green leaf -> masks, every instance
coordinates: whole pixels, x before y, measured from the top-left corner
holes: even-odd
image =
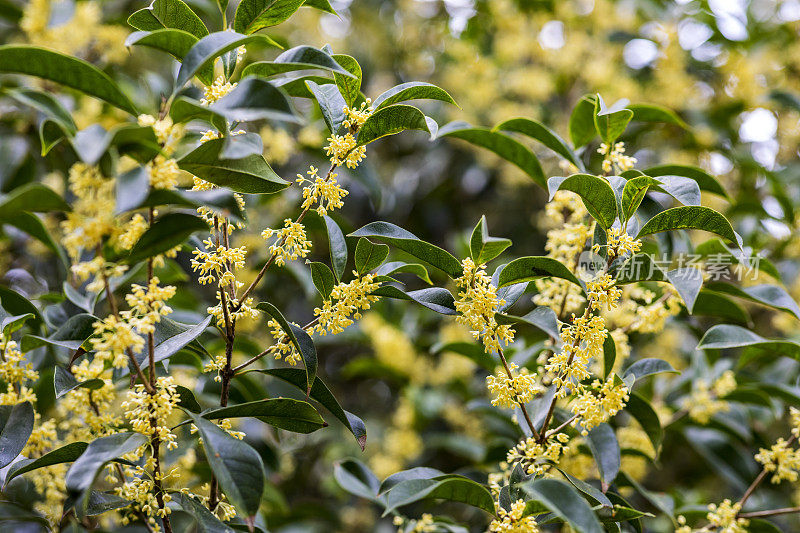
[[[391,223],[379,221],[365,225],[348,236],[353,237],[369,237],[379,239],[445,272],[452,278],[459,277],[462,273],[461,263],[450,253],[434,245],[421,240],[411,233]]]
[[[128,264],[133,264],[165,252],[183,243],[194,232],[208,230],[208,224],[202,219],[196,216],[185,213],[169,213],[158,218],[145,232],[136,243],[124,261]]]
[[[660,184],[659,181],[649,176],[638,176],[628,180],[625,184],[623,189],[621,202],[622,208],[622,220],[627,221],[634,215],[645,196],[649,187]]]
[[[335,83],[349,108],[354,108],[357,101],[361,95],[362,70],[356,59],[351,56],[342,54],[333,55],[334,60],[345,69],[345,74],[338,71],[333,72]]]
[[[306,374],[303,370],[292,368],[275,368],[254,371],[273,376],[293,385],[321,404],[337,418],[354,436],[363,452],[367,438],[366,426],[360,418],[344,410],[325,383],[318,376],[308,392]]]
[[[345,115],[343,110],[346,105],[344,98],[335,84],[318,85],[314,80],[307,80],[305,84],[317,102],[326,124],[331,133],[337,133],[345,119]]]
[[[708,290],[704,288],[700,292],[695,302],[693,314],[700,316],[712,316],[743,324],[749,323],[749,315],[743,307],[723,294]]]
[[[764,284],[746,287],[739,287],[735,285],[723,282],[716,281],[707,283],[707,288],[715,292],[728,294],[752,301],[770,307],[787,312],[800,319],[800,308],[788,292],[781,286],[770,284]]]
[[[644,122],[658,122],[672,124],[685,129],[689,129],[688,125],[673,111],[667,108],[661,106],[650,104],[631,104],[626,107],[633,112],[633,121]]]
[[[357,141],[360,147],[383,137],[396,134],[406,130],[419,130],[431,133],[425,115],[418,109],[412,106],[400,104],[387,106],[375,111],[364,123],[359,130]]]
[[[60,122],[47,118],[39,124],[39,135],[41,146],[41,150],[40,154],[44,157],[56,146],[67,138],[70,134]]]
[[[718,180],[703,170],[697,167],[682,165],[661,165],[649,168],[644,171],[645,174],[654,177],[670,176],[671,175],[684,177],[692,179],[697,182],[700,189],[721,196],[726,199],[729,198],[727,193]]]
[[[10,339],[12,334],[21,329],[28,320],[34,318],[33,313],[26,313],[21,315],[4,317],[0,326],[0,330],[6,339]]]
[[[305,390],[308,396],[309,391],[313,391],[318,365],[316,350],[312,338],[301,328],[288,322],[275,306],[267,302],[260,302],[256,308],[269,314],[283,330],[296,350],[302,358],[305,366],[306,380],[306,385]]]
[[[182,29],[170,28],[165,28],[152,31],[138,31],[129,35],[125,42],[125,46],[128,47],[135,45],[144,46],[162,51],[169,54],[179,61],[182,61],[191,48],[198,42],[199,38],[191,33]],[[212,65],[208,65],[200,70],[197,75],[201,82],[206,85],[211,85],[213,82],[213,70]]]
[[[626,412],[632,416],[640,425],[647,435],[657,455],[658,454],[663,437],[663,432],[658,415],[647,400],[636,392],[630,392],[628,401],[625,408]]]
[[[9,219],[4,219],[5,213],[0,216],[0,224],[5,224],[10,225],[38,240],[48,248],[60,259],[62,264],[66,267],[68,260],[64,251],[52,236],[45,225],[41,218],[29,212],[20,212],[13,215]]]
[[[614,191],[608,181],[600,177],[588,174],[575,174],[568,177],[552,177],[546,182],[551,201],[557,191],[562,190],[572,191],[580,196],[589,213],[602,227],[606,229],[612,226],[617,217],[617,205]]]
[[[147,437],[142,434],[131,432],[123,432],[99,438],[89,443],[85,450],[69,469],[66,475],[65,482],[67,491],[74,496],[87,492],[106,463],[123,456],[134,451],[147,442]]]
[[[196,414],[202,412],[202,407],[199,403],[190,389],[184,386],[176,385],[176,391],[179,397],[177,406]]]
[[[103,387],[105,382],[101,379],[95,378],[78,382],[71,372],[63,367],[56,365],[54,372],[54,384],[56,399],[61,398],[71,391],[80,388],[86,388],[90,390],[95,390]]]
[[[453,315],[457,314],[452,294],[446,289],[438,287],[427,288],[413,291],[405,292],[392,285],[383,285],[371,293],[376,296],[413,301],[440,314]]]
[[[593,140],[597,134],[597,130],[594,123],[596,95],[584,95],[578,102],[571,113],[568,126],[569,134],[570,139],[575,148],[579,148]]]
[[[35,315],[31,323],[37,327],[44,323],[44,319],[36,306],[19,293],[9,288],[0,285],[0,304],[4,310],[13,315],[17,316],[29,313]]]
[[[553,131],[541,123],[535,120],[526,118],[514,118],[505,121],[495,127],[494,130],[510,131],[520,133],[537,140],[574,165],[580,170],[584,170],[585,168],[581,160],[576,156],[574,152],[564,140]]]
[[[482,216],[472,233],[470,240],[470,249],[471,255],[476,264],[480,265],[488,262],[500,255],[500,254],[513,243],[508,239],[490,237],[488,233],[488,226],[485,216]]]
[[[401,102],[411,100],[424,99],[437,100],[452,104],[457,105],[451,96],[444,90],[435,85],[428,83],[414,81],[400,84],[386,91],[377,97],[373,102],[372,106],[376,111],[382,108]]]
[[[688,267],[686,268],[679,268],[666,272],[666,277],[680,295],[690,315],[692,312],[703,283],[703,273],[697,268]]]
[[[71,115],[56,98],[49,94],[35,89],[23,87],[4,89],[4,93],[23,104],[34,108],[60,124],[68,133],[73,134],[78,130]]]
[[[199,323],[186,329],[176,328],[177,333],[169,332],[167,338],[160,342],[156,340],[157,343],[154,349],[154,362],[159,362],[167,359],[197,339],[207,328],[211,320],[212,316],[208,316]],[[149,358],[146,358],[139,364],[142,369],[149,367]],[[167,323],[162,319],[163,324]]]
[[[570,483],[574,487],[582,493],[586,495],[603,507],[608,508],[612,508],[613,504],[606,495],[606,494],[592,485],[571,475],[568,472],[558,469]]]
[[[261,29],[277,25],[286,20],[303,5],[304,0],[242,0],[237,7],[233,25],[234,31],[244,34],[251,34]]]
[[[398,508],[418,501],[440,499],[468,504],[483,510],[490,514],[494,514],[494,501],[490,492],[484,486],[465,477],[454,475],[445,475],[430,479],[410,479],[399,483],[389,490],[386,496],[386,506],[385,515]]]
[[[175,123],[185,123],[194,120],[202,120],[212,125],[219,131],[225,131],[227,128],[227,122],[225,118],[212,110],[208,107],[201,105],[199,101],[184,96],[180,96],[174,100],[170,107],[169,114]]]
[[[285,430],[300,433],[310,433],[327,425],[320,415],[309,403],[299,400],[288,398],[269,398],[215,409],[202,413],[202,417],[210,420],[245,417],[253,417],[273,426]]]
[[[499,323],[515,323],[520,322],[532,325],[545,333],[552,339],[557,341],[560,337],[560,331],[558,318],[553,310],[547,307],[542,306],[534,309],[522,316],[514,316],[497,314],[496,317]]]
[[[555,479],[541,479],[533,482],[526,482],[522,486],[527,493],[542,503],[556,515],[563,519],[578,533],[602,533],[603,530],[592,509],[589,505],[572,486],[563,481]]]
[[[600,478],[605,487],[613,483],[619,471],[621,462],[620,453],[620,447],[613,429],[606,423],[602,423],[591,430],[586,437],[587,443],[594,458],[600,474]]]
[[[348,492],[362,498],[377,501],[380,482],[367,466],[356,460],[350,459],[334,463],[334,478],[341,487]]]
[[[117,179],[117,195],[127,199],[122,202],[117,202],[118,213],[139,209],[143,207],[156,207],[166,205],[187,207],[196,209],[202,206],[227,219],[235,221],[246,221],[245,214],[238,202],[233,192],[225,188],[218,188],[198,191],[177,189],[173,190],[159,189],[145,190],[146,197],[134,196],[132,190],[136,182],[135,180],[125,181],[120,175]],[[127,191],[131,191],[129,196],[125,196]]]
[[[684,205],[701,205],[701,193],[698,184],[692,179],[680,176],[663,176],[658,179],[660,183],[653,186],[654,190],[668,194]]]
[[[605,143],[610,146],[614,143],[625,130],[627,126],[634,114],[630,109],[618,109],[618,103],[609,108],[598,93],[595,100],[594,122],[598,133]]]
[[[231,528],[218,519],[204,504],[191,494],[179,492],[171,493],[172,500],[177,502],[183,510],[191,515],[195,520],[197,524],[197,533],[235,533],[235,530]]]
[[[211,110],[225,117],[230,121],[245,122],[265,119],[288,122],[299,122],[287,98],[282,91],[266,80],[251,77],[242,80],[229,94],[210,106]],[[240,136],[233,136],[230,138],[235,139]]]
[[[307,262],[311,271],[311,275],[313,284],[324,300],[330,299],[333,288],[336,284],[335,276],[329,267],[323,263],[319,262]]]
[[[258,452],[245,442],[233,437],[213,423],[196,415],[189,414],[197,428],[203,441],[203,446],[207,460],[219,482],[221,488],[232,504],[247,517],[253,517],[259,509],[266,481],[262,459]]]
[[[347,244],[343,233],[339,226],[331,217],[324,215],[323,219],[325,222],[329,245],[329,249],[331,260],[331,264],[337,281],[341,280],[346,267],[348,256]]]
[[[72,442],[61,447],[44,454],[36,459],[23,459],[11,465],[5,479],[5,485],[18,476],[40,468],[74,461],[84,452],[88,445],[84,442]]]
[[[406,273],[414,274],[430,285],[432,284],[429,274],[424,265],[417,263],[408,263],[401,261],[394,261],[382,264],[375,273],[379,276],[392,276],[393,274]]]
[[[401,482],[412,479],[430,479],[445,475],[444,472],[437,469],[425,467],[417,467],[397,472],[387,477],[381,484],[379,490],[379,494],[383,494]]]
[[[86,61],[69,56],[44,48],[27,45],[1,45],[0,50],[0,72],[10,72],[35,76],[61,84],[104,101],[133,115],[138,115],[133,103],[107,75]]]
[[[531,150],[511,137],[487,128],[474,127],[465,122],[457,121],[448,124],[439,129],[437,137],[453,137],[461,139],[475,145],[489,150],[521,169],[539,185],[546,188],[547,184],[543,169],[537,158]]]
[[[721,214],[708,207],[700,206],[679,206],[662,211],[649,220],[640,230],[636,238],[660,232],[682,229],[698,229],[714,233],[735,243],[741,248],[742,244],[741,238],[733,229],[729,221]]]
[[[201,144],[195,149],[178,160],[179,167],[206,181],[210,182],[221,187],[226,187],[236,192],[254,194],[272,194],[280,191],[291,185],[276,174],[266,161],[262,155],[252,155],[238,159],[229,159],[219,158],[225,145],[225,138],[210,140]]]
[[[603,343],[603,367],[604,371],[603,376],[605,380],[612,372],[617,357],[616,350],[616,344],[613,336],[607,335]]]
[[[549,257],[535,256],[528,256],[513,260],[502,270],[498,282],[498,287],[504,287],[512,284],[524,282],[544,277],[552,277],[564,279],[582,288],[583,287],[580,281],[567,267],[557,260]]]
[[[389,254],[389,249],[388,245],[382,244],[375,244],[364,238],[360,238],[357,242],[354,258],[356,270],[360,275],[364,274],[376,268],[381,265]]]
[[[227,52],[239,47],[254,43],[266,46],[281,47],[266,35],[252,35],[246,36],[235,32],[225,31],[220,31],[202,37],[187,53],[179,69],[173,94],[177,93],[197,72],[202,70],[206,65],[213,64],[214,59]]]
[[[48,337],[44,337],[33,335],[25,335],[22,339],[22,350],[26,352],[47,344],[63,347],[73,350],[77,350],[94,332],[94,323],[99,319],[91,314],[81,313],[71,317],[52,334]]]
[[[633,376],[637,380],[641,379],[647,376],[662,373],[679,373],[667,361],[656,358],[643,358],[632,363],[623,373],[623,380],[629,376]]]
[[[743,364],[757,357],[767,355],[772,357],[783,356],[800,360],[800,344],[789,340],[765,338],[745,328],[733,325],[722,324],[710,328],[700,340],[696,348],[704,350],[713,349],[747,348],[739,364]]]
[[[129,24],[139,30],[152,31],[164,28],[170,28],[185,31],[199,39],[208,35],[209,31],[198,15],[185,3],[181,0],[154,0],[149,7],[133,13],[128,20]]]
[[[0,405],[0,468],[6,467],[20,454],[27,443],[33,429],[34,421],[34,411],[30,402],[25,402],[14,405]]]
[[[255,62],[248,65],[242,70],[242,78],[249,76],[255,76],[268,77],[279,74],[301,70],[319,69],[331,72],[337,72],[344,76],[351,77],[355,76],[344,68],[332,57],[320,49],[309,46],[297,46],[284,52],[271,61]]]

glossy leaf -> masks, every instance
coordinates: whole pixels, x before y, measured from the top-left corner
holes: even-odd
[[[288,187],[289,183],[280,178],[271,168],[262,155],[252,155],[239,159],[220,159],[221,152],[225,145],[225,139],[214,139],[201,144],[195,149],[178,160],[180,168],[187,171],[204,180],[219,186],[228,188],[236,192],[254,194],[272,194],[280,191]]]
[[[303,360],[305,366],[306,382],[305,390],[308,394],[310,390],[313,390],[313,385],[315,381],[318,365],[316,349],[312,339],[303,329],[287,321],[277,308],[273,305],[267,302],[260,302],[256,308],[269,314],[281,328]]]
[[[612,145],[626,129],[628,124],[634,115],[632,110],[625,108],[619,109],[617,104],[607,108],[601,96],[597,95],[595,101],[595,110],[594,121],[597,130],[606,145]]]
[[[532,280],[544,277],[553,277],[563,279],[581,287],[582,285],[580,281],[567,267],[557,260],[549,257],[531,256],[516,259],[507,264],[501,273],[498,282],[499,287]]]
[[[402,104],[396,104],[379,109],[369,116],[359,130],[357,141],[360,147],[383,137],[396,134],[406,130],[419,130],[431,133],[425,116],[418,108]]]
[[[10,72],[35,76],[61,84],[104,101],[133,115],[137,114],[134,104],[107,75],[86,61],[44,48],[27,45],[1,45],[0,50],[0,72]]]
[[[346,75],[337,71],[333,71],[334,81],[349,108],[355,108],[357,102],[361,96],[362,70],[356,59],[351,56],[343,54],[336,54],[332,58],[345,69]]]
[[[624,410],[633,417],[639,424],[647,435],[657,455],[663,438],[663,430],[658,415],[648,401],[642,396],[634,392],[630,392],[628,401]]]
[[[800,360],[800,344],[789,340],[765,338],[743,327],[725,324],[711,327],[700,340],[697,349],[716,349],[747,348],[747,358],[750,359],[757,355],[784,356]]]
[[[411,233],[391,223],[379,221],[368,224],[350,234],[349,237],[368,237],[381,240],[443,271],[453,278],[460,276],[462,272],[461,264],[452,254],[434,245],[421,240]]]
[[[645,196],[649,187],[659,184],[659,181],[648,176],[637,176],[627,181],[624,186],[621,202],[622,208],[622,219],[626,221],[630,219],[635,213]]]
[[[359,461],[355,460],[344,460],[334,464],[334,477],[338,484],[346,491],[359,497],[374,501],[377,501],[380,482],[373,472],[365,465]]]
[[[533,482],[528,482],[523,485],[524,490],[532,497],[542,503],[556,515],[564,520],[578,533],[600,533],[604,531],[589,505],[572,486],[563,481],[556,479],[541,479]]]
[[[106,464],[111,461],[134,451],[147,441],[147,437],[142,434],[131,432],[121,432],[97,439],[91,442],[80,456],[69,469],[66,475],[65,482],[67,491],[73,495],[81,494],[89,490],[95,479]]]
[[[579,148],[590,142],[597,136],[597,131],[594,123],[596,95],[584,95],[578,102],[571,113],[568,125],[570,139],[575,148]]]
[[[716,292],[728,294],[780,310],[787,312],[800,319],[800,308],[789,293],[781,286],[770,284],[755,285],[747,287],[741,287],[728,283],[716,281],[708,282],[706,287]]]
[[[637,238],[661,232],[683,229],[698,229],[714,233],[735,243],[741,248],[741,238],[733,229],[729,221],[721,214],[708,207],[700,206],[681,206],[662,211],[649,220],[639,231]]]
[[[6,467],[20,454],[27,443],[33,429],[34,421],[34,411],[31,403],[26,401],[15,405],[0,405],[0,468]]]
[[[689,129],[687,124],[673,111],[667,108],[661,106],[650,104],[631,104],[626,107],[633,112],[632,120],[640,122],[658,122],[676,125],[685,129]]]
[[[455,137],[469,142],[475,145],[489,150],[521,169],[539,185],[546,188],[547,184],[544,172],[538,160],[531,150],[514,139],[506,135],[486,128],[474,127],[465,122],[456,121],[441,127],[438,132],[437,137]]]
[[[388,245],[382,244],[375,244],[364,238],[360,238],[357,242],[354,259],[356,270],[359,274],[364,274],[380,266],[385,260],[389,253],[389,249]]]
[[[103,387],[105,383],[102,379],[95,378],[78,382],[71,372],[60,366],[56,366],[54,372],[54,384],[56,399],[61,398],[71,391],[80,388],[85,388],[91,390],[95,390]]]
[[[196,44],[199,38],[185,30],[173,28],[164,28],[153,31],[138,31],[129,35],[125,42],[125,46],[129,47],[135,45],[144,46],[162,51],[169,54],[179,61],[182,61],[191,48]],[[201,82],[206,85],[211,85],[213,82],[213,69],[211,65],[210,64],[198,71],[197,75]]]
[[[377,110],[400,102],[420,99],[437,100],[452,104],[457,105],[451,96],[444,90],[435,85],[424,82],[407,82],[395,86],[376,97],[372,104],[373,108]]]
[[[383,297],[413,301],[440,314],[453,315],[457,314],[455,307],[453,295],[446,289],[438,287],[427,288],[413,291],[405,292],[392,285],[384,285],[373,291],[372,295]]]
[[[621,463],[620,452],[620,448],[614,431],[607,423],[603,423],[590,430],[587,436],[586,440],[597,465],[601,480],[605,486],[611,485],[619,472]]]
[[[184,242],[194,232],[208,230],[208,224],[202,219],[194,215],[183,213],[169,213],[160,217],[146,230],[133,247],[125,259],[128,264],[134,264],[138,262],[165,252]]]
[[[697,167],[682,165],[659,165],[647,169],[643,172],[647,175],[658,178],[658,177],[674,175],[690,178],[697,182],[700,189],[723,197],[728,199],[728,194],[718,180],[703,170]]]
[[[265,485],[264,465],[258,452],[245,442],[231,436],[212,422],[191,413],[190,415],[203,441],[203,447],[207,460],[219,482],[220,487],[233,505],[248,518],[255,515],[259,509]]]
[[[623,380],[629,376],[634,376],[636,380],[638,380],[648,376],[660,373],[679,373],[665,360],[654,358],[646,358],[635,361],[623,372]]]
[[[15,462],[9,469],[4,482],[6,486],[13,479],[18,476],[40,468],[74,461],[84,452],[88,445],[84,442],[72,442],[48,452],[35,459],[25,459]]]
[[[336,282],[335,276],[329,267],[323,263],[319,262],[308,262],[311,274],[313,284],[324,300],[329,300]]]
[[[234,31],[244,34],[251,34],[261,29],[277,25],[286,20],[303,5],[304,0],[242,0],[237,7],[233,24]]]
[[[344,98],[335,84],[329,84],[319,85],[314,80],[309,80],[304,83],[319,105],[324,120],[328,128],[331,133],[337,133],[345,119],[345,115],[343,110],[346,105]]]
[[[134,12],[127,22],[138,30],[153,31],[162,28],[170,28],[185,31],[199,39],[209,34],[208,29],[197,14],[182,0],[154,0],[147,8]]]
[[[490,237],[488,231],[488,226],[485,216],[482,216],[472,233],[470,240],[470,252],[473,259],[478,265],[484,264],[495,258],[499,255],[512,244],[509,239]]]
[[[494,130],[517,132],[532,138],[540,142],[571,163],[580,170],[584,170],[584,166],[582,162],[575,154],[569,145],[559,136],[553,131],[543,124],[535,120],[526,118],[514,118],[503,122],[496,126]]]
[[[445,475],[430,479],[411,479],[400,482],[388,491],[386,497],[387,501],[384,515],[400,507],[424,500],[442,499],[448,501],[464,503],[483,510],[494,515],[494,502],[490,492],[483,486],[465,477],[453,475]]]
[[[679,268],[666,272],[666,277],[676,290],[684,302],[689,313],[692,313],[697,297],[701,289],[703,282],[703,274],[699,269],[688,267],[686,268]]]
[[[232,121],[242,122],[266,119],[275,121],[294,122],[299,122],[298,118],[294,113],[289,102],[284,93],[269,82],[259,78],[246,78],[239,82],[231,92],[210,106],[210,109]],[[234,136],[233,139],[240,136]]]
[[[605,228],[611,227],[617,217],[616,196],[608,181],[600,177],[588,174],[575,174],[568,177],[553,177],[548,180],[547,185],[551,200],[558,190],[567,190],[578,194],[592,217]]]
[[[310,433],[327,425],[317,411],[309,403],[289,398],[269,398],[260,400],[208,410],[201,414],[203,418],[211,420],[245,417],[253,417],[273,426],[285,430],[300,433]]]
[[[248,65],[242,70],[242,77],[253,76],[269,77],[279,74],[301,70],[308,70],[317,69],[332,72],[337,72],[346,77],[354,77],[354,75],[347,71],[328,54],[320,49],[304,45],[292,48],[282,53],[271,61],[255,62]]]
[[[325,214],[323,217],[325,223],[328,239],[331,262],[337,281],[341,279],[345,271],[348,257],[348,251],[346,241],[343,232],[335,221]]]

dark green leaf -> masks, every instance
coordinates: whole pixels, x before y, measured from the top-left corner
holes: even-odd
[[[672,175],[686,177],[692,179],[697,182],[700,189],[709,192],[716,194],[728,199],[728,194],[720,183],[712,176],[700,168],[696,167],[681,165],[661,165],[646,169],[644,174],[654,177],[668,176]]]
[[[74,461],[84,452],[88,445],[84,442],[73,442],[61,447],[53,450],[35,459],[26,459],[18,461],[10,467],[5,479],[6,486],[13,478],[37,469],[57,464],[61,464]]]
[[[741,248],[741,238],[733,229],[729,221],[721,214],[708,207],[700,206],[679,206],[660,212],[648,221],[640,230],[636,238],[661,232],[682,229],[698,229],[714,233],[735,243]]]
[[[305,391],[308,395],[313,388],[318,366],[316,350],[312,338],[301,328],[288,322],[274,305],[267,302],[261,302],[255,307],[269,314],[283,330],[294,347],[303,359],[305,367],[306,381]]]
[[[221,488],[232,504],[247,517],[255,515],[259,509],[265,484],[265,478],[263,462],[258,452],[245,442],[233,437],[213,423],[196,415],[190,414],[203,440],[203,446],[207,460],[218,480]]]
[[[614,191],[608,181],[600,177],[588,174],[575,174],[568,177],[553,177],[548,180],[547,185],[551,200],[557,191],[562,190],[572,191],[580,196],[590,215],[606,229],[612,226],[617,217],[617,205]]]
[[[768,284],[764,284],[746,287],[740,287],[728,283],[716,281],[707,283],[707,288],[718,293],[725,293],[745,299],[787,312],[800,319],[800,308],[788,292],[784,288],[777,285]]]
[[[540,142],[567,160],[580,170],[584,170],[584,165],[565,141],[554,132],[541,123],[535,120],[526,118],[514,118],[503,122],[495,127],[494,130],[510,131],[517,132],[532,138]]]
[[[406,263],[402,261],[395,261],[391,262],[385,263],[375,272],[378,276],[389,276],[400,273],[407,273],[414,274],[430,285],[432,283],[427,270],[424,265],[417,263]]]
[[[789,340],[765,338],[745,328],[733,325],[722,324],[710,328],[700,340],[697,349],[726,349],[743,347],[747,348],[746,361],[761,355],[784,356],[800,360],[800,344]]]
[[[5,93],[22,104],[30,106],[56,121],[69,133],[73,134],[78,130],[71,115],[56,98],[45,92],[39,91],[31,88],[19,87],[20,88],[6,89]]]
[[[94,332],[94,323],[99,319],[91,314],[81,313],[71,317],[63,324],[49,337],[45,337],[33,335],[27,335],[22,338],[22,349],[26,352],[47,344],[64,347],[73,350],[77,350]]]
[[[637,176],[627,181],[624,186],[621,203],[622,207],[622,218],[625,221],[629,220],[635,213],[645,196],[649,187],[660,183],[659,181],[648,176]]]
[[[627,106],[633,113],[632,121],[647,122],[661,122],[675,125],[685,129],[689,129],[687,124],[673,111],[661,106],[650,104],[632,104]]]
[[[242,71],[241,77],[254,76],[268,77],[279,74],[301,70],[319,69],[332,72],[337,72],[344,76],[353,77],[354,75],[349,72],[328,54],[321,50],[310,46],[297,46],[282,53],[272,61],[257,62],[247,65]]]
[[[307,80],[305,84],[317,102],[326,124],[331,133],[337,133],[345,119],[344,109],[346,103],[338,88],[335,84],[328,84],[320,85],[312,80]]]
[[[304,0],[242,0],[237,7],[233,25],[234,31],[244,34],[251,34],[261,29],[277,25],[286,20],[303,5]]]
[[[327,425],[317,411],[307,402],[289,398],[268,398],[260,400],[225,407],[216,408],[202,413],[203,418],[211,420],[245,417],[253,417],[273,426],[285,430],[300,433],[310,433]]]
[[[524,490],[534,498],[542,503],[556,515],[563,519],[578,533],[602,533],[603,530],[592,509],[589,505],[571,485],[556,479],[542,479],[523,484]]]
[[[364,274],[380,266],[389,254],[389,249],[388,245],[382,244],[375,244],[364,238],[360,238],[357,242],[354,259],[356,270],[359,274]]]
[[[358,145],[362,146],[383,137],[396,134],[406,130],[419,130],[431,133],[426,117],[420,110],[412,106],[401,104],[396,104],[379,109],[369,116],[360,129],[358,135]]]
[[[90,489],[95,479],[105,464],[134,451],[147,442],[147,437],[142,434],[131,432],[123,432],[99,438],[91,442],[86,449],[72,465],[66,475],[65,483],[67,491],[74,495],[83,493]]]
[[[386,507],[384,515],[398,508],[418,501],[440,499],[468,504],[494,515],[494,501],[489,491],[483,486],[465,477],[453,475],[445,475],[430,479],[411,479],[400,482],[388,491]]]
[[[14,405],[0,405],[0,468],[6,467],[20,454],[27,443],[33,429],[34,421],[34,411],[30,402],[25,402]]]
[[[597,131],[602,139],[607,145],[611,146],[624,131],[634,114],[632,110],[626,108],[618,109],[618,104],[615,104],[609,108],[605,104],[601,96],[596,94],[595,105],[594,120]]]
[[[490,237],[488,231],[488,227],[485,216],[482,216],[472,233],[470,240],[470,249],[471,255],[476,264],[480,265],[488,262],[500,255],[500,254],[513,243],[508,239]]]
[[[78,382],[71,372],[60,366],[56,366],[54,372],[54,384],[56,399],[61,398],[71,391],[80,388],[86,388],[90,390],[95,390],[103,387],[105,382],[101,379],[95,378]]]
[[[328,266],[320,262],[308,262],[311,272],[312,282],[324,300],[329,300],[334,286],[336,285],[336,280],[334,274]]]
[[[462,272],[461,264],[455,257],[448,252],[436,246],[421,240],[406,230],[388,222],[379,221],[368,224],[350,234],[349,237],[369,237],[379,239],[443,271],[453,278],[460,276]]]
[[[202,219],[194,215],[183,213],[169,213],[158,218],[145,232],[136,243],[125,260],[127,264],[133,264],[165,252],[183,243],[193,233],[199,231],[208,231],[208,224]]]
[[[516,259],[510,262],[501,272],[498,283],[499,287],[532,280],[544,277],[552,277],[564,279],[582,288],[582,285],[580,281],[567,267],[557,260],[549,257],[537,256],[529,256]]]
[[[197,42],[199,38],[191,33],[180,29],[172,28],[165,28],[152,31],[138,31],[133,33],[126,38],[125,45],[128,47],[135,45],[144,46],[162,51],[169,54],[179,61],[182,61],[188,52]],[[197,75],[201,82],[206,85],[211,85],[213,82],[213,70],[212,65],[208,65],[198,71]]]
[[[367,466],[356,460],[345,460],[334,464],[334,478],[341,487],[348,492],[357,496],[374,501],[377,501],[380,482]]]
[[[474,127],[465,122],[457,121],[448,124],[439,129],[437,137],[455,137],[469,142],[475,145],[489,150],[518,167],[542,187],[547,188],[545,175],[540,163],[532,151],[525,146],[509,136],[491,130],[487,128]]]
[[[432,84],[424,82],[406,82],[398,85],[384,92],[375,99],[372,105],[376,111],[382,108],[404,101],[420,99],[427,99],[438,100],[457,105],[451,96],[444,90]]]
[[[129,24],[139,30],[152,31],[162,28],[170,28],[185,31],[200,39],[209,34],[208,29],[197,14],[185,3],[181,0],[154,0],[149,7],[138,11],[131,15],[128,20]]]
[[[631,392],[625,408],[626,412],[632,416],[640,425],[647,435],[657,455],[658,454],[663,436],[663,432],[658,415],[647,400],[643,397],[635,392]]]
[[[17,316],[29,313],[35,315],[31,322],[37,327],[42,324],[44,320],[37,307],[26,298],[12,289],[0,285],[0,304],[4,310],[13,315]]]
[[[30,183],[15,189],[8,194],[0,197],[0,218],[6,218],[24,211],[35,212],[70,211],[71,207],[64,199],[52,190],[44,185],[36,183]]]
[[[178,161],[180,168],[198,177],[221,187],[226,187],[237,192],[255,194],[270,194],[278,192],[288,187],[289,183],[278,176],[271,168],[262,155],[252,155],[239,159],[225,159],[219,158],[226,142],[225,138],[211,140],[203,143]]]
[[[284,93],[267,81],[259,78],[252,77],[241,80],[236,88],[217,102],[211,105],[210,109],[232,121],[241,122],[265,119],[276,121],[299,122],[298,118],[294,113],[289,102]],[[233,139],[240,137],[234,135]]]
[[[607,423],[602,423],[591,430],[586,437],[587,443],[595,460],[600,476],[601,481],[607,486],[613,482],[619,472],[621,461],[619,444],[613,429]]]
[[[596,95],[585,95],[578,101],[571,114],[568,127],[569,131],[569,136],[575,148],[579,148],[591,141],[597,136],[597,131],[594,123]]]
[[[28,45],[1,45],[0,50],[0,72],[11,72],[35,76],[58,83],[102,100],[123,110],[133,115],[137,114],[136,108],[131,101],[109,77],[88,62],[47,49]]]
[[[345,270],[348,256],[347,244],[343,232],[335,221],[326,214],[323,218],[325,222],[327,233],[332,267],[337,280],[341,280]]]
[[[701,289],[703,282],[703,273],[697,268],[688,267],[686,268],[679,268],[666,272],[666,277],[678,292],[684,302],[689,313],[692,313],[697,297]]]
[[[607,335],[603,343],[603,367],[604,371],[603,376],[605,380],[612,372],[617,357],[616,350],[616,344],[613,335]]]
[[[190,494],[179,492],[171,494],[172,499],[178,503],[182,509],[194,517],[197,524],[197,533],[233,533],[236,531],[222,522],[200,501]]]
[[[356,59],[351,56],[342,54],[333,55],[333,59],[346,70],[344,74],[338,71],[333,72],[335,83],[349,108],[354,108],[357,101],[361,95],[362,70]]]
[[[654,358],[645,358],[636,361],[629,366],[623,373],[623,379],[633,375],[637,381],[638,380],[650,375],[661,373],[679,373],[665,360]]]
[[[405,292],[392,285],[383,285],[371,293],[376,296],[414,301],[427,308],[441,314],[450,315],[456,315],[457,313],[455,309],[454,298],[450,292],[446,289],[438,287],[427,288],[413,291]]]

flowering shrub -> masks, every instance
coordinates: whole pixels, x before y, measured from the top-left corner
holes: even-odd
[[[448,91],[427,82],[404,82],[371,95],[358,59],[279,34],[280,27],[310,13],[337,15],[328,0],[218,2],[202,7],[177,0],[157,0],[125,16],[131,31],[103,22],[96,3],[81,3],[64,25],[50,26],[51,2],[32,2],[18,17],[17,38],[0,47],[3,104],[9,107],[10,170],[1,176],[0,223],[4,226],[0,325],[0,526],[16,531],[289,531],[374,530],[380,522],[401,532],[466,531],[526,532],[549,531],[776,531],[800,512],[787,488],[800,472],[800,393],[796,388],[798,343],[764,336],[743,302],[770,316],[778,330],[791,331],[800,312],[769,257],[782,258],[792,243],[753,248],[764,241],[736,213],[713,208],[734,198],[712,173],[677,161],[640,169],[637,151],[660,149],[646,134],[661,127],[682,136],[689,126],[666,106],[621,101],[609,106],[596,92],[573,99],[563,138],[539,120],[518,116],[489,128],[458,120],[441,126],[430,115],[460,113]],[[422,238],[377,214],[371,150],[399,150],[411,130],[427,133],[437,146],[491,153],[524,174],[548,198],[544,207],[519,201],[543,231],[543,241],[518,242],[490,233],[489,219],[506,220],[503,202],[463,214],[472,230],[446,239]],[[784,209],[791,210],[792,195],[775,187]],[[139,66],[123,64],[126,46]],[[542,165],[544,150],[558,163]],[[281,152],[281,143],[304,147]]]

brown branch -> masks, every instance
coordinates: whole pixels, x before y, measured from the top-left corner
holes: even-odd
[[[783,508],[760,511],[757,511],[745,513],[739,513],[737,517],[744,518],[755,518],[773,516],[786,514],[790,514],[800,512],[800,507],[793,507],[789,508]]]

